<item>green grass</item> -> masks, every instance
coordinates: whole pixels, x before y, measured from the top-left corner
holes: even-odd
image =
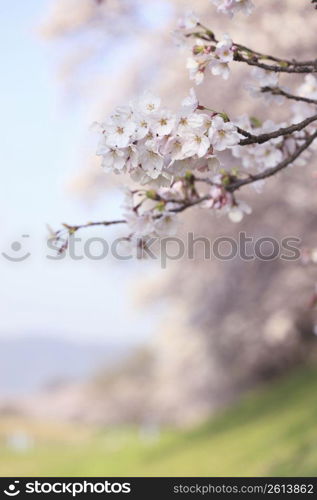
[[[0,473],[3,477],[8,475],[104,476],[144,475],[187,476],[203,475],[212,476],[317,476],[317,368],[306,368],[246,397],[237,405],[190,431],[164,431],[157,441],[142,440],[137,430],[129,429],[104,430],[76,425],[70,426],[9,419],[0,421]],[[23,453],[10,451],[4,444],[4,436],[16,429],[24,430],[35,438],[35,446],[31,451]]]

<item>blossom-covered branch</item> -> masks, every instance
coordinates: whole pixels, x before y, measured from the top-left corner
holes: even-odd
[[[192,55],[188,60],[187,66],[190,72],[190,76],[198,85],[203,81],[205,72],[208,67],[213,75],[220,75],[225,79],[229,78],[230,70],[229,64],[234,61],[238,62],[242,62],[266,72],[279,73],[290,73],[309,74],[317,72],[317,59],[306,61],[298,61],[293,58],[291,59],[281,58],[259,52],[246,46],[233,41],[228,34],[223,35],[222,39],[218,40],[211,29],[203,25],[195,14],[190,11],[186,18],[182,19],[179,24],[174,36],[178,43],[185,45],[192,40]]]
[[[118,220],[95,222],[79,225],[64,224],[63,229],[54,234],[61,252],[67,248],[69,237],[81,229],[97,226],[126,225],[129,234],[123,239],[131,242],[140,241],[145,243],[148,238],[154,235],[160,237],[173,234],[177,230],[178,214],[196,206],[209,211],[227,214],[232,221],[238,222],[252,210],[244,201],[236,199],[236,191],[247,185],[253,186],[256,191],[260,191],[266,179],[273,176],[291,165],[303,167],[316,147],[317,131],[317,81],[313,74],[317,68],[317,61],[304,61],[286,60],[252,50],[242,45],[234,43],[227,34],[219,42],[211,30],[204,26],[191,11],[179,24],[176,37],[184,42],[193,41],[192,52],[187,63],[191,78],[197,85],[202,82],[208,68],[212,75],[221,76],[226,80],[230,75],[230,63],[234,61],[245,62],[253,67],[250,74],[255,81],[248,84],[247,88],[253,97],[262,98],[265,103],[289,104],[289,119],[278,124],[271,120],[262,121],[257,117],[245,115],[233,118],[224,113],[207,107],[200,103],[193,88],[176,111],[162,106],[161,99],[148,92],[117,109],[101,123],[94,124],[99,136],[97,154],[102,158],[101,165],[106,172],[124,175],[137,185],[134,189],[127,189],[123,209],[123,217]],[[251,13],[254,4],[249,0],[213,0],[219,11],[231,16],[238,12]],[[294,94],[281,85],[279,73],[309,73]],[[230,155],[236,165],[233,169],[228,162]]]

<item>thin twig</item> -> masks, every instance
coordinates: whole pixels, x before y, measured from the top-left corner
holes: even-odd
[[[302,96],[299,96],[291,94],[283,90],[278,87],[271,87],[268,86],[260,88],[263,93],[271,92],[274,95],[279,95],[291,100],[313,104],[317,105],[317,100]]]
[[[89,222],[85,224],[79,225],[71,225],[64,223],[63,226],[68,230],[69,234],[73,234],[79,230],[82,229],[95,226],[108,226],[118,224],[124,224],[128,222],[124,219],[119,219],[121,220],[103,221],[93,222]]]

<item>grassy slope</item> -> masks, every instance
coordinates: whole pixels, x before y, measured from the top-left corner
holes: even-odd
[[[1,446],[0,453],[0,475],[73,475],[77,476],[134,475],[189,475],[232,476],[317,475],[317,369],[310,368],[301,371],[255,394],[250,395],[238,405],[190,432],[165,432],[157,442],[143,442],[133,430],[117,430],[107,431],[83,429],[78,426],[69,427],[25,422],[0,421],[0,439],[10,429],[19,427],[35,435],[36,445],[33,451],[22,454],[13,453]]]

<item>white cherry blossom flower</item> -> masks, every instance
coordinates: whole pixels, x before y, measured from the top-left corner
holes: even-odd
[[[242,162],[243,168],[248,169],[253,167],[256,165],[255,152],[254,154],[255,149],[254,145],[251,145],[247,147],[239,146],[234,146],[232,149],[232,153],[235,158],[239,158]]]
[[[136,129],[134,135],[134,139],[138,140],[142,140],[143,139],[148,135],[150,128],[151,121],[151,117],[148,115],[143,114],[139,113],[135,113],[134,116],[134,121],[136,125]]]
[[[132,171],[131,170],[130,176],[133,181],[137,183],[143,185],[141,186],[151,184],[151,187],[154,188],[169,187],[173,180],[173,176],[169,173],[163,170],[155,179],[143,171],[143,167],[139,166]]]
[[[198,130],[193,132],[186,135],[182,150],[184,157],[191,157],[196,155],[200,158],[206,155],[207,152],[210,147],[210,141],[208,137],[203,133]]]
[[[168,140],[164,146],[162,152],[169,157],[170,161],[168,166],[171,166],[175,161],[184,159],[184,155],[183,150],[184,141],[181,137],[177,136],[176,137],[172,137],[168,139]]]
[[[193,131],[193,129],[202,128],[204,127],[205,119],[205,115],[198,113],[194,113],[190,112],[186,109],[182,109],[178,117],[177,132],[180,136],[185,135]]]
[[[171,112],[164,110],[163,110],[158,113],[157,114],[153,120],[152,124],[151,129],[153,133],[158,135],[159,136],[169,135],[172,131],[175,125],[176,118],[175,117]]]
[[[203,82],[204,78],[205,69],[206,63],[206,59],[200,60],[196,59],[198,58],[189,57],[187,60],[186,66],[189,71],[189,75],[191,80],[195,81],[196,85],[200,85]]]
[[[178,182],[174,182],[172,186],[168,187],[163,187],[158,190],[158,194],[165,200],[178,199],[180,199],[184,197],[184,191],[183,182],[181,181],[176,181]]]
[[[142,113],[149,115],[156,113],[159,110],[161,102],[160,98],[157,97],[152,94],[153,93],[146,91],[140,98],[136,103],[135,105],[137,110],[138,110]]]
[[[107,172],[113,171],[118,173],[125,167],[128,155],[127,150],[120,149],[116,148],[108,148],[108,152],[105,147],[102,156],[102,168]]]
[[[112,116],[112,118],[117,119],[125,120],[129,121],[133,121],[133,110],[130,105],[127,105],[123,106],[118,106]]]
[[[220,76],[224,79],[226,80],[229,78],[230,72],[229,64],[227,62],[223,62],[219,59],[214,59],[209,63],[209,67],[212,74],[216,76]]]
[[[124,116],[116,116],[111,118],[105,125],[105,132],[106,142],[108,146],[113,147],[122,148],[127,147],[131,143],[132,137],[136,129],[136,124],[132,121],[127,121]]]
[[[185,158],[182,160],[176,160],[175,162],[171,163],[168,169],[169,172],[175,176],[183,176],[187,173],[185,172],[191,171],[195,169],[196,161],[192,158]]]
[[[209,137],[211,144],[215,150],[222,151],[228,148],[230,148],[238,144],[241,137],[236,128],[234,124],[230,122],[225,122],[221,116],[217,116],[213,118],[209,132]]]
[[[153,179],[156,179],[161,173],[163,169],[164,164],[164,160],[162,156],[158,152],[151,148],[144,146],[139,155],[139,162],[143,170],[147,175]]]
[[[232,46],[233,48],[233,43],[229,35],[225,34],[222,40],[217,43],[216,48],[214,53],[217,58],[222,62],[227,63],[233,61],[233,53]]]
[[[134,143],[127,148],[128,155],[127,160],[127,168],[129,172],[133,171],[134,169],[138,167],[139,163],[139,151],[136,145]]]
[[[199,19],[195,12],[191,10],[187,10],[184,17],[180,18],[178,21],[177,26],[179,30],[191,30],[195,28],[199,22]]]
[[[281,150],[277,148],[275,144],[270,141],[269,142],[255,146],[254,151],[255,159],[259,166],[266,168],[274,167],[283,160],[283,154]]]
[[[196,110],[199,104],[199,101],[196,94],[195,90],[192,88],[191,88],[188,96],[182,101],[182,105],[184,108],[188,108],[192,112]]]
[[[151,182],[151,187],[158,189],[161,187],[170,187],[170,186],[173,181],[173,175],[165,170],[163,170],[161,174],[155,179],[150,178],[147,182],[147,183]]]

